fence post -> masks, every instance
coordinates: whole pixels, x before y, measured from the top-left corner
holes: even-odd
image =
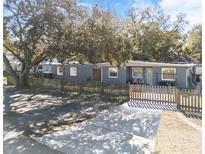
[[[83,87],[85,88],[87,86],[85,85],[86,83],[85,82],[81,82],[81,85],[79,80],[79,91],[81,95],[82,92],[83,91]],[[76,84],[77,84],[77,81]],[[81,86],[82,85],[82,86]]]
[[[130,83],[128,85],[129,94],[128,98],[129,96],[129,102],[131,98],[131,95],[132,87]]]
[[[64,89],[64,79],[62,80],[60,80],[60,89],[63,93]]]
[[[104,94],[104,85],[105,84],[101,83],[101,94]]]
[[[75,81],[75,88],[74,88],[77,93],[77,81]]]
[[[176,93],[175,96],[175,100],[177,104],[177,109],[180,109],[180,96],[181,98],[180,94],[180,90],[177,88],[175,88]]]
[[[124,86],[122,82],[121,93],[123,96],[124,94],[124,90],[123,92]]]

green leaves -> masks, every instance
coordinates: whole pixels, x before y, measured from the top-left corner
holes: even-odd
[[[191,56],[197,60],[197,61],[201,62],[202,60],[202,25],[197,25],[190,30],[192,31],[189,31],[187,35],[188,35],[187,40],[185,43],[185,45],[183,49],[185,55],[186,54],[187,54]]]
[[[160,7],[153,8],[147,8],[143,9],[137,8],[130,10],[129,15],[129,19],[126,23],[126,29],[127,33],[131,36],[131,41],[133,46],[132,59],[137,60],[161,61],[172,61],[178,58],[182,55],[182,48],[184,41],[183,30],[187,23],[183,14],[179,14],[176,21],[171,21],[169,15],[165,15]]]
[[[111,12],[103,9],[96,5],[94,5],[91,12],[86,11],[86,9],[77,5],[76,0],[63,0],[59,1],[53,0],[27,0],[25,1],[21,0],[11,1],[7,0],[4,4],[5,8],[9,13],[4,16],[4,35],[5,45],[11,46],[13,50],[12,52],[19,57],[29,59],[31,64],[36,65],[46,58],[56,58],[62,62],[72,59],[94,63],[107,61],[119,64],[131,59],[136,60],[165,61],[171,61],[186,54],[191,54],[196,58],[200,60],[201,52],[201,44],[200,33],[196,31],[190,33],[186,42],[185,43],[186,37],[183,30],[187,23],[184,14],[179,14],[176,21],[171,21],[169,15],[165,15],[160,7],[148,8],[142,9],[136,8],[130,10],[128,18],[125,20],[121,20]]]

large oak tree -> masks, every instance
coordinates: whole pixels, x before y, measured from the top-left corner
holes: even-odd
[[[34,67],[47,58],[54,56],[61,57],[62,53],[61,50],[65,44],[63,38],[68,37],[64,33],[65,28],[69,29],[68,22],[66,22],[66,27],[64,22],[68,19],[72,20],[74,18],[76,11],[78,11],[77,6],[75,1],[69,0],[31,0],[6,0],[4,3],[4,41],[3,46],[4,48],[3,57],[5,65],[10,74],[15,78],[16,84],[17,87],[21,87],[26,86],[26,79],[31,68]],[[22,63],[22,70],[17,74],[13,69],[6,55],[6,52],[9,52]],[[54,47],[57,43],[59,45]],[[69,47],[64,47],[67,49]],[[69,32],[65,32],[68,34]]]

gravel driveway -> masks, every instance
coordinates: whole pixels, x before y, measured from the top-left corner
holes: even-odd
[[[109,110],[106,110],[100,113],[94,118],[89,120],[82,123],[76,124],[69,128],[65,130],[51,133],[37,138],[37,141],[61,152],[66,153],[82,153],[86,154],[95,153],[105,153],[109,154],[118,153],[152,153],[154,149],[155,144],[155,140],[160,119],[161,111],[159,110],[154,110],[135,108],[130,108],[126,102],[122,105]]]

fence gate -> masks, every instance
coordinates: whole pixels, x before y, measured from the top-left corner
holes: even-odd
[[[129,88],[129,95],[130,101],[146,102],[163,103],[177,103],[179,98],[178,95],[177,88],[175,87],[159,86],[141,85],[130,85]]]

